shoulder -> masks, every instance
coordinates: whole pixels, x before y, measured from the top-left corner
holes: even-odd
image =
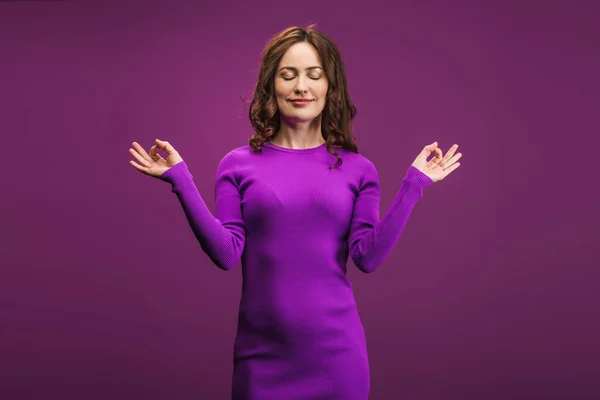
[[[227,153],[223,158],[232,158],[238,161],[243,161],[249,158],[255,157],[257,155],[252,149],[250,145],[245,145],[234,148]]]
[[[370,174],[377,173],[376,167],[373,161],[366,156],[360,153],[356,153],[342,148],[334,148],[342,158],[343,163],[347,163],[351,165],[358,170],[361,171],[361,175],[364,175],[366,173]]]
[[[251,149],[250,145],[243,145],[245,146],[240,146],[232,149],[229,153],[232,153],[239,156],[241,155],[245,155],[252,152]]]
[[[343,161],[342,168],[344,167],[351,171],[357,185],[361,189],[372,186],[379,187],[379,174],[373,161],[363,154],[353,152],[348,150],[335,148],[340,155]]]
[[[249,145],[237,147],[232,149],[222,156],[219,162],[219,164],[235,163],[246,158],[252,154],[251,149]]]

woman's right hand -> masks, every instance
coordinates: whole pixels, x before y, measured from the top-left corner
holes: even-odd
[[[151,147],[149,154],[136,142],[132,142],[133,148],[128,150],[141,164],[141,165],[130,159],[130,164],[143,173],[150,176],[158,178],[166,171],[173,166],[183,160],[179,154],[169,142],[156,139],[156,144]],[[159,154],[157,153],[158,149],[162,149],[167,153],[167,158],[165,159]]]

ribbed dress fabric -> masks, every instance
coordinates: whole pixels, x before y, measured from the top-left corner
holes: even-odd
[[[433,183],[429,177],[411,165],[401,180],[399,189],[386,213],[380,218],[380,180],[374,164],[361,154],[335,147],[343,162],[341,166],[330,169],[337,159],[327,151],[325,143],[317,147],[305,149],[283,148],[267,142],[260,153],[253,153],[249,145],[236,148],[225,155],[218,164],[215,188],[215,213],[211,213],[199,192],[184,160],[172,167],[159,178],[172,184],[172,192],[176,194],[191,228],[201,247],[217,267],[228,271],[241,262],[243,280],[233,361],[232,399],[257,400],[368,400],[370,378],[365,335],[347,272],[348,258],[363,272],[369,273],[377,269],[387,257],[398,240],[416,203],[423,195],[423,189]]]

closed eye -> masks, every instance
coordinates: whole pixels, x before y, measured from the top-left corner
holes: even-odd
[[[289,81],[295,79],[295,77],[287,78],[283,77],[284,80]],[[310,77],[310,79],[314,80],[318,80],[322,78],[321,77],[315,78]]]

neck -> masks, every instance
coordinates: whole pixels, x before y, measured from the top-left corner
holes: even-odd
[[[282,119],[280,121],[280,128],[271,141],[274,145],[295,149],[303,149],[317,147],[325,142],[321,129],[321,116],[310,121],[292,122]]]

